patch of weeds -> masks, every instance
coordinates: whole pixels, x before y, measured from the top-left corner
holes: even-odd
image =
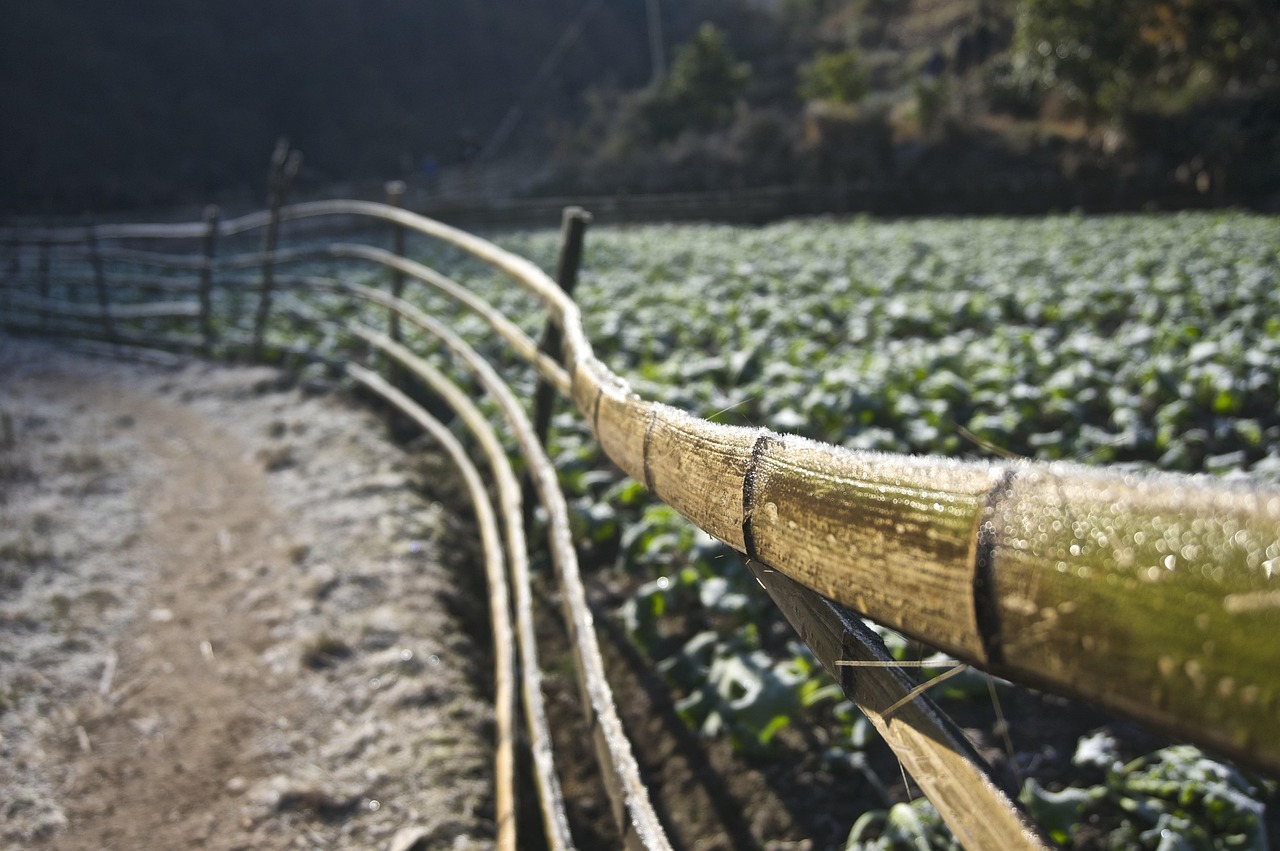
[[[94,588],[82,594],[78,598],[77,603],[92,607],[96,614],[101,615],[108,609],[120,603],[120,598],[110,590],[103,588]]]
[[[25,532],[21,532],[13,537],[0,539],[0,586],[14,588],[19,587],[33,570],[54,560],[55,553],[47,541],[36,538]]]
[[[352,647],[342,638],[326,633],[322,633],[308,641],[303,648],[301,659],[303,666],[311,670],[321,670],[333,667],[339,662],[351,656],[353,651]]]
[[[59,468],[62,472],[77,474],[91,474],[105,472],[107,464],[101,455],[91,449],[81,448],[63,454],[59,461]]]
[[[8,457],[0,457],[0,483],[9,484],[17,484],[38,481],[38,475],[34,470],[20,459]]]
[[[257,459],[267,472],[276,472],[293,466],[297,463],[290,445],[285,444],[261,449],[256,455]]]
[[[282,793],[277,804],[277,810],[283,812],[293,811],[300,812],[325,822],[337,822],[346,819],[357,810],[360,800],[358,796],[348,796],[317,789],[304,788],[288,790]]]

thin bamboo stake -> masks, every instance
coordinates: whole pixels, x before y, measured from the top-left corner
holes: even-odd
[[[490,613],[494,635],[497,744],[495,759],[495,818],[497,826],[497,847],[503,851],[515,851],[517,845],[514,788],[514,743],[515,735],[514,644],[502,549],[495,512],[482,479],[461,444],[447,428],[418,405],[375,373],[354,364],[347,364],[347,373],[357,381],[382,396],[419,424],[444,449],[460,472],[471,496],[485,554],[485,567],[489,588]]]
[[[385,190],[388,206],[402,208],[407,184],[402,181],[397,180],[386,183]],[[392,224],[392,251],[396,257],[403,258],[405,254],[405,228],[398,224]],[[391,269],[391,295],[396,298],[402,298],[405,279],[405,273],[394,265]],[[393,341],[398,342],[402,340],[399,314],[394,311],[389,311],[389,335]]]
[[[403,208],[406,187],[404,181],[394,180],[387,182],[384,189],[388,206]],[[392,223],[391,228],[392,251],[396,257],[403,258],[405,254],[405,230],[403,226]],[[404,272],[399,268],[391,267],[390,294],[397,299],[402,298],[406,277]],[[388,325],[390,338],[398,343],[402,340],[399,314],[391,310],[388,317]],[[403,378],[398,364],[392,361],[388,375],[390,382],[397,387],[403,385]]]

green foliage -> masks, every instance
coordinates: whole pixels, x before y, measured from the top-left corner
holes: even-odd
[[[1167,103],[1183,109],[1201,93],[1219,92],[1229,82],[1237,86],[1276,85],[1273,56],[1280,45],[1280,8],[1266,0],[1141,0],[1121,3],[1110,0],[1019,0],[1013,46],[1016,65],[1024,80],[1048,90],[1057,90],[1083,107],[1088,119],[1121,117],[1138,102],[1154,105]]]
[[[1141,4],[1103,0],[1021,0],[1017,10],[1014,51],[1018,68],[1025,78],[1044,88],[1062,91],[1067,98],[1082,105],[1089,120],[1117,114],[1128,106],[1137,87],[1150,75],[1154,58],[1138,36],[1141,23]]]
[[[864,814],[855,823],[846,842],[846,851],[960,851],[961,847],[951,835],[933,805],[923,798],[906,803],[898,803],[886,810],[876,810]]]
[[[1268,848],[1263,805],[1256,800],[1262,790],[1236,770],[1203,755],[1192,746],[1172,746],[1122,766],[1108,751],[1108,743],[1095,737],[1083,739],[1075,761],[1109,764],[1104,783],[1087,788],[1069,788],[1050,793],[1029,779],[1020,798],[1031,814],[1056,842],[1069,843],[1078,824],[1089,815],[1115,825],[1110,835],[1111,847],[1172,851],[1176,849],[1245,849],[1263,851]]]
[[[869,72],[860,54],[852,49],[838,52],[819,52],[812,61],[800,67],[801,86],[799,91],[802,97],[811,100],[818,100],[847,105],[856,105],[868,93],[870,86]]]
[[[710,23],[704,23],[692,40],[678,50],[660,89],[647,103],[644,112],[654,138],[668,139],[685,130],[706,131],[726,125],[732,117],[734,104],[743,95],[751,78],[751,67],[733,57],[723,32]]]

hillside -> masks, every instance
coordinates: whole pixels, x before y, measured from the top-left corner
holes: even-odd
[[[782,186],[845,187],[873,183],[899,201],[894,212],[965,211],[994,196],[1016,210],[1241,204],[1280,208],[1280,10],[1271,3],[1145,0],[1101,16],[1080,0],[673,0],[413,3],[408,0],[279,0],[274,3],[125,0],[108,6],[83,0],[14,5],[0,31],[0,109],[7,131],[0,140],[1,213],[66,215],[212,201],[261,201],[267,154],[282,135],[307,156],[298,188],[322,195],[355,182],[409,177],[425,191],[476,193],[476,179],[456,180],[458,169],[518,160],[521,180],[501,182],[504,194],[636,194]]]

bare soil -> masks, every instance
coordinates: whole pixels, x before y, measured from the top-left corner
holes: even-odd
[[[0,843],[8,847],[272,849],[279,848],[491,848],[491,672],[467,605],[448,555],[466,529],[450,507],[432,500],[432,476],[411,471],[376,419],[321,388],[290,388],[276,371],[180,362],[164,367],[73,354],[62,348],[0,337]]]

